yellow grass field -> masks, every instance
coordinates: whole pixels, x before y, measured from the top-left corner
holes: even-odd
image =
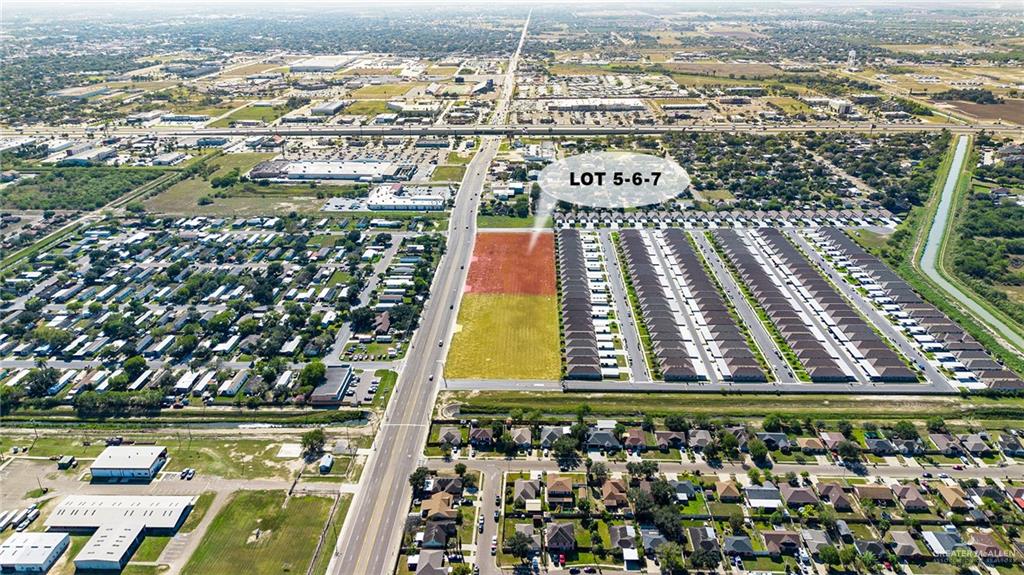
[[[556,380],[560,377],[561,365],[557,302],[557,296],[486,294],[469,293],[463,297],[456,329],[446,367],[446,377],[453,379],[521,379]]]

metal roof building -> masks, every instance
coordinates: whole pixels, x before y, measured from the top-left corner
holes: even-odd
[[[120,478],[137,479],[152,479],[166,461],[167,457],[166,447],[161,446],[110,446],[105,449],[89,468],[94,479]]]
[[[194,505],[195,498],[190,496],[99,496],[71,495],[64,499],[46,521],[47,529],[54,531],[81,532],[95,532],[74,560],[76,568],[84,570],[117,570],[122,569],[147,533],[171,533],[178,529]]]
[[[70,541],[70,536],[66,533],[20,532],[11,536],[0,545],[0,570],[6,571],[13,570],[19,572],[47,572],[68,546]]]

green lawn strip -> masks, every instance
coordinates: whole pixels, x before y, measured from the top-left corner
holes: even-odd
[[[642,416],[648,414],[658,418],[673,414],[690,415],[702,414],[712,417],[762,417],[766,412],[765,395],[730,393],[715,394],[676,392],[670,394],[654,393],[551,394],[545,392],[475,391],[471,392],[448,392],[443,401],[459,403],[461,417],[486,416],[506,414],[515,409],[538,410],[558,421],[570,421],[581,405],[587,405],[595,416]],[[771,412],[828,421],[847,420],[893,420],[906,419],[908,413],[942,417],[948,420],[983,420],[994,419],[998,422],[1024,408],[1024,398],[1003,398],[944,396],[903,396],[890,398],[850,395],[807,394],[803,395],[772,395]]]
[[[131,562],[157,562],[164,549],[173,537],[169,535],[147,535],[143,540],[131,558]]]
[[[325,497],[309,496],[286,498],[285,491],[244,491],[236,493],[232,499],[215,518],[182,572],[186,575],[235,572],[239,566],[244,565],[246,573],[256,575],[268,575],[286,572],[304,573],[308,569],[333,501]]]
[[[513,216],[477,216],[477,226],[480,228],[528,228],[533,226],[534,218],[530,217],[521,218]],[[545,227],[550,227],[550,225],[545,225]]]
[[[199,524],[207,513],[215,498],[216,492],[208,491],[200,494],[188,516],[178,531],[184,533],[192,532]]]
[[[32,427],[43,427],[57,423],[76,423],[83,429],[130,429],[134,427],[147,430],[159,424],[178,425],[189,423],[270,423],[304,425],[339,423],[364,419],[367,412],[360,410],[344,410],[328,411],[308,409],[302,410],[278,409],[269,408],[265,409],[206,410],[201,407],[187,408],[179,410],[164,409],[157,416],[112,418],[79,418],[70,406],[62,406],[52,409],[38,409],[22,408],[4,415],[4,424]]]
[[[461,181],[466,170],[465,165],[439,165],[434,170],[431,176],[431,181]]]
[[[393,393],[397,380],[398,374],[390,370],[380,369],[373,374],[380,379],[377,392],[374,396],[372,404],[372,408],[385,408],[389,400]]]
[[[326,575],[328,566],[333,555],[334,545],[338,538],[351,504],[352,498],[352,494],[341,494],[337,506],[328,526],[324,540],[324,545],[316,558],[312,571],[313,575]]]

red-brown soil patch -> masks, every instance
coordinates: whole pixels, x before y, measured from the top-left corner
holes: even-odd
[[[484,232],[477,235],[465,289],[467,293],[521,294],[534,295],[556,295],[553,233],[548,232],[542,233],[535,245],[530,247],[532,232]]]

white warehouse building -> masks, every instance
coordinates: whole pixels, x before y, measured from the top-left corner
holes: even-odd
[[[94,479],[121,479],[152,480],[167,460],[167,449],[162,446],[110,446],[105,449],[93,463],[89,470]]]
[[[171,535],[178,530],[195,503],[195,498],[190,496],[110,496],[70,495],[64,499],[46,520],[46,528],[51,531],[93,534],[74,558],[76,570],[118,571],[124,568],[143,539],[150,534]]]
[[[4,572],[14,571],[20,573],[46,573],[68,547],[70,542],[70,536],[66,533],[32,532],[20,532],[12,535],[0,545],[0,569]]]

